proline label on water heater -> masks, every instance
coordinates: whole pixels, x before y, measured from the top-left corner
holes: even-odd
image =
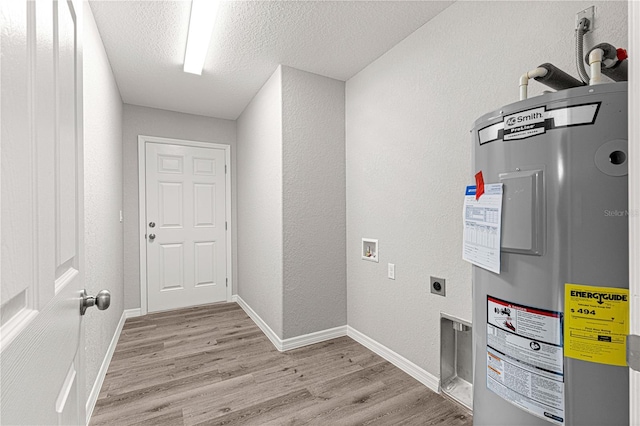
[[[593,103],[548,109],[544,106],[522,111],[504,116],[503,120],[478,130],[478,140],[481,145],[502,139],[504,141],[513,141],[525,139],[546,133],[548,131],[560,128],[577,126],[594,125],[601,102]]]
[[[546,115],[545,106],[520,112],[504,117],[504,140],[522,139],[540,134],[545,133],[545,121]]]
[[[562,322],[563,313],[534,308],[502,300],[491,296],[487,296],[487,388],[509,402],[532,414],[557,424],[564,424],[564,374]]]

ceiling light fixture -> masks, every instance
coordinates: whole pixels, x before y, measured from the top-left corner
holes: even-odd
[[[220,1],[218,0],[192,0],[191,10],[188,34],[184,63],[184,72],[201,75],[203,68],[218,10]]]

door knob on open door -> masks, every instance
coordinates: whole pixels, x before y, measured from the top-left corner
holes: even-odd
[[[111,296],[109,290],[103,290],[99,292],[96,296],[89,296],[84,289],[82,293],[81,311],[81,315],[84,315],[88,307],[95,306],[100,310],[106,310],[110,305],[110,300]]]

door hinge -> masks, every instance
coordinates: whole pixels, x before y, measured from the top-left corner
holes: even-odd
[[[228,278],[226,278],[226,287],[228,287]]]
[[[228,224],[225,220],[225,230],[229,229],[228,228]]]
[[[640,335],[627,335],[627,344],[626,353],[627,363],[630,368],[636,371],[640,371]]]
[[[225,174],[227,174],[227,166],[225,163]]]

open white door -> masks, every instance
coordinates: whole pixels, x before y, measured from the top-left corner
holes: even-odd
[[[22,0],[2,0],[0,4],[2,19],[2,47],[1,81],[2,93],[1,200],[1,256],[0,337],[1,393],[0,410],[2,424],[85,424],[83,361],[84,340],[80,310],[84,263],[83,256],[82,78],[82,1]]]

